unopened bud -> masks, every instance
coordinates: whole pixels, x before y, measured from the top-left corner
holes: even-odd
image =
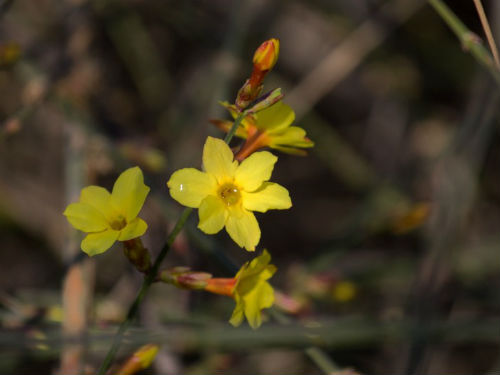
[[[253,60],[254,67],[262,71],[268,71],[272,69],[276,63],[278,58],[279,52],[279,39],[273,38],[262,43],[256,50],[254,55]]]
[[[204,272],[200,272],[192,271],[187,267],[174,267],[176,268],[161,271],[159,275],[160,280],[166,283],[172,284],[178,287],[188,289],[203,289],[207,286],[207,282],[212,276],[211,274]]]
[[[141,272],[145,273],[150,270],[151,264],[150,255],[148,250],[144,247],[140,238],[134,238],[136,239],[128,240],[123,242],[124,246],[124,253],[131,263]]]
[[[235,103],[238,110],[242,111],[250,105],[258,96],[262,90],[262,80],[265,74],[259,71],[254,69],[251,78],[246,81],[243,86],[239,89]]]

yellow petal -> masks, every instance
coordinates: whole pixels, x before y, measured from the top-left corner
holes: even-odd
[[[268,251],[264,249],[261,255],[255,258],[250,262],[245,264],[238,272],[235,277],[238,281],[237,285],[237,289],[239,293],[243,294],[250,289],[260,280],[266,280],[270,278],[276,271],[276,267],[270,263],[271,257]],[[242,285],[246,283],[249,285]]]
[[[104,252],[110,248],[117,239],[119,235],[119,231],[109,229],[104,231],[96,233],[92,233],[86,236],[81,245],[82,250],[90,256],[93,256]]]
[[[111,194],[105,188],[97,186],[89,186],[82,189],[80,196],[80,202],[89,204],[95,208],[99,211],[105,216],[108,221],[112,221],[113,217],[117,216],[116,208],[114,208],[111,202]]]
[[[217,184],[215,178],[208,174],[192,168],[186,168],[174,172],[167,184],[170,190],[170,195],[178,202],[187,207],[198,208],[204,198],[211,194],[216,194]]]
[[[273,105],[259,112],[255,115],[257,119],[257,125],[259,129],[267,130],[268,133],[271,134],[278,132],[286,128],[292,124],[295,119],[295,114],[291,107],[285,104],[281,100]]]
[[[289,146],[296,147],[309,148],[314,146],[314,142],[307,138],[305,130],[299,127],[294,126],[285,130],[279,134],[274,134],[269,136],[270,142],[271,147],[276,145],[277,146]]]
[[[137,216],[143,205],[150,188],[144,184],[143,174],[139,167],[134,167],[126,170],[119,176],[114,185],[112,193],[112,203],[125,217],[128,223],[131,221]]]
[[[103,230],[107,228],[108,224],[104,216],[95,208],[88,204],[84,203],[71,203],[66,209],[63,214],[65,215],[72,226],[77,229],[86,232],[98,232]]]
[[[243,191],[242,194],[243,207],[248,210],[252,211],[265,212],[270,209],[289,209],[292,205],[288,190],[279,184],[268,182],[264,182],[260,188],[254,192],[250,193]]]
[[[203,162],[204,170],[209,174],[213,175],[217,180],[221,184],[234,177],[235,170],[238,163],[233,161],[233,154],[230,148],[223,140],[211,137],[208,137],[205,144],[203,152]]]
[[[258,328],[261,325],[262,321],[261,311],[262,309],[271,307],[274,302],[274,292],[272,288],[269,283],[265,282],[261,282],[250,292],[243,297],[244,301],[244,312],[250,326],[254,329]]]
[[[120,232],[118,239],[120,241],[125,241],[142,236],[146,231],[148,227],[147,223],[142,219],[137,217],[125,226]]]
[[[231,238],[241,247],[243,247],[249,251],[254,251],[260,239],[261,232],[257,221],[253,213],[241,208],[234,208],[229,211],[229,215],[226,222],[226,229]]]
[[[235,293],[243,296],[248,293],[263,281],[265,281],[272,277],[276,271],[276,267],[269,263],[271,258],[269,254],[265,249],[262,254],[243,266],[239,271],[235,277],[238,280],[235,288]]]
[[[235,300],[236,304],[235,308],[229,321],[231,325],[236,326],[234,327],[238,326],[242,323],[244,316],[244,312],[243,299],[242,299],[237,296],[235,296]]]
[[[227,218],[227,211],[226,206],[222,200],[212,195],[209,195],[202,201],[199,210],[199,221],[198,228],[204,232],[208,234],[214,234],[218,232],[223,229]]]
[[[277,160],[277,157],[266,151],[254,153],[244,160],[237,168],[235,174],[235,183],[243,188],[245,191],[250,192],[254,191],[260,187],[264,181],[268,181],[271,176],[275,164]]]

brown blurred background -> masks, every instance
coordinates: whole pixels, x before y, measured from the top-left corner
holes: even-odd
[[[296,124],[304,128],[316,145],[306,158],[280,154],[272,179],[290,189],[294,208],[258,215],[263,235],[260,246],[268,248],[278,269],[272,283],[282,294],[268,321],[257,331],[231,328],[227,322],[234,304],[229,299],[176,289],[167,285],[155,285],[141,309],[139,324],[131,332],[119,358],[124,358],[142,343],[162,343],[162,349],[149,374],[322,374],[308,347],[320,346],[340,370],[371,374],[457,374],[500,373],[500,154],[498,87],[489,73],[480,67],[427,2],[418,0],[207,1],[133,0],[0,0],[0,372],[12,374],[54,373],[67,365],[68,343],[61,341],[61,322],[65,333],[88,332],[87,341],[77,347],[77,370],[92,373],[101,361],[110,342],[105,338],[122,319],[141,282],[141,276],[126,261],[119,246],[89,261],[79,250],[79,238],[61,214],[67,204],[77,199],[81,187],[96,183],[110,189],[116,177],[127,167],[139,164],[152,191],[141,215],[150,225],[143,242],[155,255],[182,208],[169,197],[165,182],[177,168],[199,166],[205,137],[222,135],[207,120],[227,116],[218,100],[232,100],[250,72],[253,50],[266,38],[277,37],[281,42],[279,62],[266,79],[265,88],[283,87],[286,102],[297,111]],[[251,256],[236,246],[224,232],[210,237],[197,230],[194,216],[166,259],[166,266],[187,265],[225,278]],[[472,1],[447,1],[456,15],[482,39],[484,34]],[[483,1],[496,40],[500,40],[500,3]],[[71,318],[68,306],[75,302],[80,306]],[[73,280],[69,270],[80,270]]]

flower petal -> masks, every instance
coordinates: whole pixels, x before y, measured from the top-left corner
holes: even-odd
[[[231,325],[235,327],[239,326],[242,322],[244,317],[244,310],[243,299],[238,296],[235,296],[235,300],[236,304],[235,308],[229,321]]]
[[[307,138],[305,130],[299,127],[293,126],[278,134],[274,134],[269,136],[271,146],[283,146],[296,147],[309,148],[314,146],[314,142]]]
[[[228,215],[226,207],[222,200],[212,195],[209,195],[202,201],[198,211],[199,215],[199,221],[198,228],[204,232],[208,234],[214,234],[218,232],[223,229]]]
[[[183,205],[189,207],[196,208],[200,206],[202,200],[210,194],[215,194],[217,186],[215,178],[207,173],[191,168],[186,168],[174,172],[167,184],[170,190],[170,196]]]
[[[268,182],[264,182],[259,189],[254,192],[250,193],[243,191],[241,193],[242,195],[243,207],[248,210],[252,211],[265,212],[270,209],[289,209],[292,205],[288,190],[279,184]]]
[[[109,229],[104,231],[87,235],[81,244],[81,249],[90,256],[93,256],[104,252],[110,248],[117,239],[119,235],[119,231]]]
[[[270,134],[281,131],[291,125],[295,119],[295,114],[291,107],[285,104],[281,100],[273,105],[259,112],[255,115],[257,119],[257,125],[259,129],[265,129]]]
[[[147,230],[148,226],[146,222],[140,218],[136,217],[121,230],[118,239],[120,241],[125,241],[142,236]]]
[[[226,222],[226,229],[231,238],[241,247],[243,247],[249,251],[254,251],[260,239],[261,232],[257,221],[254,214],[242,208],[234,208],[229,211],[229,215]]]
[[[234,157],[232,152],[228,145],[223,140],[211,137],[208,137],[205,144],[203,152],[203,162],[204,170],[209,174],[213,175],[217,180],[220,185],[233,177],[238,163],[233,161]]]
[[[150,188],[144,184],[143,174],[139,167],[134,167],[126,170],[119,176],[114,185],[112,193],[112,203],[125,217],[128,223],[131,221],[137,216],[143,205]]]
[[[243,266],[239,270],[235,277],[237,281],[236,289],[239,294],[244,294],[252,288],[260,281],[264,281],[272,277],[277,270],[275,266],[270,264],[271,257],[268,251],[264,249],[261,255],[255,258],[250,262],[248,262]]]
[[[79,203],[71,203],[66,209],[63,214],[65,215],[72,226],[77,229],[86,232],[98,232],[104,230],[108,228],[108,224],[105,218],[102,213],[92,206],[86,203]]]
[[[244,301],[244,312],[250,326],[254,329],[258,328],[262,322],[262,318],[261,311],[262,309],[271,307],[274,302],[274,293],[273,289],[269,283],[265,282],[260,282],[254,289],[247,294],[242,297]]]
[[[112,205],[111,200],[111,195],[108,190],[102,187],[98,186],[89,186],[82,189],[80,196],[80,202],[88,204],[95,208],[99,211],[105,216],[108,221],[112,221],[112,220],[117,214],[116,208]]]
[[[254,153],[244,160],[237,168],[235,174],[235,183],[243,188],[245,191],[250,192],[254,191],[260,187],[264,181],[268,181],[271,176],[275,164],[278,158],[271,153],[266,151]]]

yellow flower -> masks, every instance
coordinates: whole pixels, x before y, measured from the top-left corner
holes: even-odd
[[[276,271],[276,267],[269,263],[271,259],[270,255],[265,249],[262,254],[243,266],[235,276],[237,281],[233,293],[236,304],[235,308],[230,319],[230,323],[234,326],[240,325],[245,315],[250,326],[254,329],[259,327],[262,323],[261,312],[262,309],[271,307],[274,302],[274,292],[272,287],[267,281]]]
[[[80,202],[69,204],[64,213],[71,225],[81,231],[89,233],[81,243],[82,250],[90,256],[102,253],[109,249],[116,240],[126,241],[143,235],[147,229],[147,223],[137,216],[143,205],[150,188],[143,183],[143,174],[139,167],[135,167],[126,170],[119,176],[115,183],[111,194],[104,188],[97,186],[89,186],[81,190]]]
[[[255,151],[266,146],[287,153],[301,155],[307,154],[302,148],[312,148],[314,144],[306,135],[305,130],[299,127],[291,125],[295,119],[295,114],[292,108],[280,101],[278,102],[267,108],[254,114],[248,114],[238,128],[235,134],[238,137],[246,139],[245,144],[236,156],[238,160],[242,160]],[[211,122],[227,133],[234,123],[230,121],[213,120]],[[231,114],[233,118],[237,117],[239,113],[236,106],[232,105],[227,102],[220,102]]]
[[[235,299],[236,305],[229,322],[234,326],[240,325],[245,316],[248,321],[250,326],[254,329],[258,328],[262,323],[261,312],[264,308],[268,308],[272,306],[274,302],[274,290],[267,281],[276,271],[276,266],[269,264],[271,259],[270,255],[265,249],[262,254],[251,261],[244,264],[240,269],[234,278],[213,278],[206,280],[206,285],[204,289],[209,292],[229,296]]]
[[[240,246],[253,252],[260,239],[260,229],[257,221],[252,211],[265,212],[270,209],[287,209],[291,207],[291,202],[288,191],[283,187],[275,183],[267,182],[271,176],[277,157],[268,152],[259,152],[252,155],[240,164],[233,160],[233,153],[227,144],[219,139],[208,137],[203,150],[203,168],[205,172],[190,168],[181,169],[175,172],[167,183],[172,198],[183,205],[194,208],[198,208],[199,220],[198,228],[208,234],[214,234],[225,228],[232,239]]]

